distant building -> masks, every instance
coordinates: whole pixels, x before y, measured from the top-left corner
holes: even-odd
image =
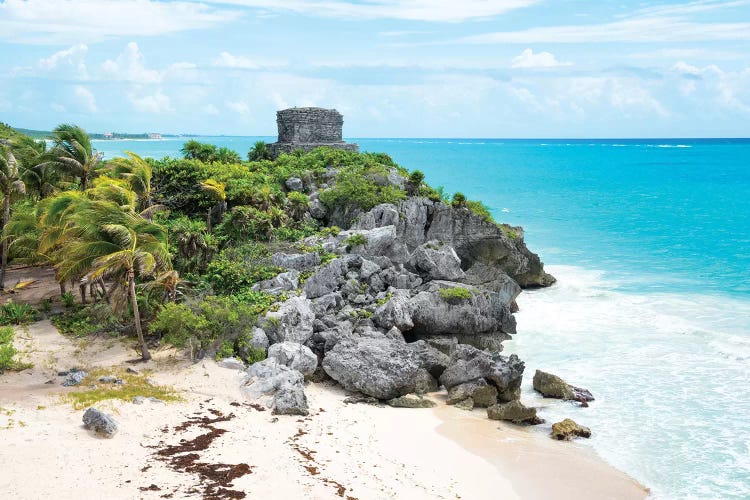
[[[344,142],[342,138],[343,117],[337,110],[311,107],[305,108],[291,108],[277,112],[278,141],[269,145],[269,149],[273,157],[299,149],[306,151],[323,146],[352,151],[359,151],[358,145]]]
[[[112,139],[113,137],[113,133],[111,132],[104,132],[103,136],[104,136],[105,139]]]
[[[148,136],[149,139],[155,139],[160,140],[162,139],[162,135],[159,133],[149,133]]]

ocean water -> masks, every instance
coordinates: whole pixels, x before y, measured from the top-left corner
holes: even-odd
[[[518,334],[506,344],[506,353],[515,352],[528,364],[524,400],[544,407],[541,415],[551,422],[568,416],[593,429],[592,446],[609,462],[646,484],[657,498],[750,498],[750,144],[750,140],[598,140],[358,139],[362,150],[388,153],[405,168],[424,170],[428,183],[484,201],[498,221],[524,226],[527,245],[539,255],[559,282],[551,288],[525,292],[519,299]],[[598,399],[588,408],[582,410],[567,403],[539,398],[530,388],[531,377],[537,368],[556,373],[574,384],[589,388]],[[177,155],[183,139],[159,141],[94,141],[107,158],[129,149],[145,156]],[[258,138],[224,137],[198,139],[230,147],[244,154]]]

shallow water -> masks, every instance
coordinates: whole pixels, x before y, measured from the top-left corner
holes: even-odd
[[[528,292],[519,297],[518,334],[507,344],[506,352],[517,352],[527,363],[527,384],[537,367],[557,374],[591,390],[598,400],[586,409],[538,398],[527,386],[524,397],[545,406],[542,415],[549,420],[570,416],[593,429],[591,443],[603,457],[649,486],[658,498],[750,498],[750,377],[746,368],[750,365],[750,140],[510,140],[464,139],[358,139],[362,150],[388,153],[405,168],[424,170],[428,183],[484,201],[499,221],[524,226],[527,245],[540,255],[560,283],[550,289]],[[184,138],[164,141],[94,141],[107,157],[129,149],[146,156],[177,155]],[[199,138],[234,149],[244,155],[257,138]]]

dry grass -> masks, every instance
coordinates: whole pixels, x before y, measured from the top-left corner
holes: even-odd
[[[113,400],[120,400],[130,402],[135,396],[154,397],[166,402],[171,402],[183,400],[178,391],[169,386],[153,385],[148,378],[148,373],[130,373],[121,369],[112,369],[100,368],[89,371],[87,377],[83,380],[78,389],[61,396],[65,402],[71,403],[74,409],[84,409],[102,401]],[[125,382],[121,385],[99,382],[99,378],[105,376],[113,376],[121,379]]]

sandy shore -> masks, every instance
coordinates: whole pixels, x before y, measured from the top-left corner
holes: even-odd
[[[597,458],[589,448],[573,443],[558,443],[533,430],[491,422],[480,409],[470,413],[440,404],[436,409],[400,409],[343,403],[345,393],[331,384],[309,384],[306,390],[312,411],[308,417],[275,416],[250,406],[240,391],[241,373],[207,360],[194,365],[178,358],[173,351],[161,351],[150,364],[136,366],[155,370],[149,377],[161,384],[171,384],[182,392],[185,402],[134,404],[117,400],[96,406],[113,414],[121,429],[113,439],[98,438],[82,427],[82,412],[59,400],[65,390],[55,372],[75,366],[125,366],[125,360],[134,358],[134,352],[115,341],[76,343],[59,335],[51,324],[42,321],[19,333],[17,342],[35,368],[0,376],[0,461],[3,465],[0,488],[8,499],[57,498],[201,498],[211,487],[245,493],[248,498],[448,499],[575,498],[644,498],[647,493],[641,485]],[[176,465],[174,450],[193,446],[197,455],[186,472]],[[199,478],[208,470],[226,485]]]

